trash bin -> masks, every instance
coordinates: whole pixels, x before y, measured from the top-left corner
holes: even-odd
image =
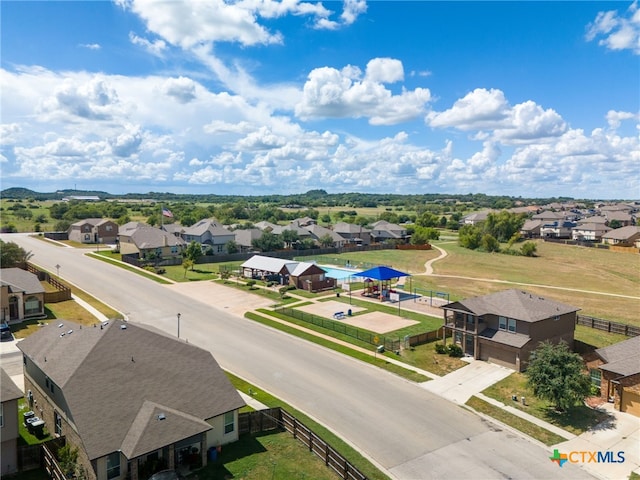
[[[347,315],[350,316],[352,316],[352,310],[350,309],[348,309]]]
[[[340,295],[340,292],[337,292],[336,294],[336,298],[337,296],[339,299]]]
[[[210,461],[216,461],[218,456],[218,452],[216,448],[214,447],[210,447],[208,453],[209,453],[209,457],[208,455]]]

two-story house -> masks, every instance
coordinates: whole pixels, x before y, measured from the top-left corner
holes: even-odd
[[[110,244],[115,243],[118,233],[118,224],[111,220],[100,218],[88,218],[76,222],[71,225],[68,230],[68,236],[69,240],[81,243],[98,244]]]
[[[402,243],[406,243],[408,239],[406,228],[389,222],[384,220],[379,220],[371,225],[371,237],[374,242],[380,243],[385,241],[392,240]]]
[[[237,415],[244,402],[210,352],[145,326],[128,322],[114,321],[88,327],[66,321],[49,323],[17,344],[22,352],[24,379],[31,410],[44,422],[48,431],[78,450],[78,462],[84,469],[88,480],[145,479],[159,469],[177,469],[206,465],[210,448],[236,441],[238,437]]]
[[[352,224],[344,222],[338,222],[333,227],[333,231],[342,237],[348,244],[365,245],[369,245],[371,242],[371,230],[356,224]]]
[[[445,344],[448,337],[452,337],[454,343],[460,345],[464,353],[478,359],[496,363],[521,371],[525,370],[528,363],[530,354],[543,341],[557,343],[563,340],[572,348],[578,308],[538,296],[539,295],[515,289],[511,289],[496,293],[449,303],[441,307],[444,313]]]
[[[226,244],[231,241],[235,241],[235,234],[226,228],[214,219],[204,219],[189,227],[185,227],[182,232],[182,237],[186,243],[197,242],[206,248],[208,247],[212,249],[214,254],[224,253]]]

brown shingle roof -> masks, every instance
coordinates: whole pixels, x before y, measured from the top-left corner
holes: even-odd
[[[579,308],[551,300],[523,291],[515,289],[511,289],[492,294],[465,299],[458,302],[453,302],[443,306],[442,309],[461,309],[472,313],[477,316],[488,314],[493,314],[530,322],[535,322],[556,316],[578,311]]]
[[[104,327],[85,327],[65,321],[62,327],[52,324],[42,328],[19,343],[19,347],[60,389],[68,406],[68,414],[81,437],[90,459],[98,458],[118,450],[134,455],[158,444],[167,445],[176,441],[176,435],[186,432],[192,435],[206,428],[203,421],[242,407],[244,402],[217,363],[210,352],[142,326],[120,321],[112,321]],[[152,421],[154,413],[163,409],[167,418],[159,424]]]

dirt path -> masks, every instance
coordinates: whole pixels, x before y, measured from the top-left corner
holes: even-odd
[[[511,285],[518,285],[558,290],[600,295],[621,298],[625,298],[635,300],[640,300],[640,297],[635,296],[579,289],[573,288],[539,284],[496,279],[471,277],[458,275],[446,275],[433,273],[433,263],[440,260],[444,259],[448,254],[445,250],[438,246],[432,244],[432,247],[436,249],[440,252],[440,255],[430,260],[425,263],[425,273],[415,274],[415,276],[428,276],[446,278],[453,278],[494,283],[499,283]]]

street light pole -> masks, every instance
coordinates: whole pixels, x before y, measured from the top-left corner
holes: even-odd
[[[177,337],[180,338],[180,320],[181,314],[179,313],[177,313]]]

